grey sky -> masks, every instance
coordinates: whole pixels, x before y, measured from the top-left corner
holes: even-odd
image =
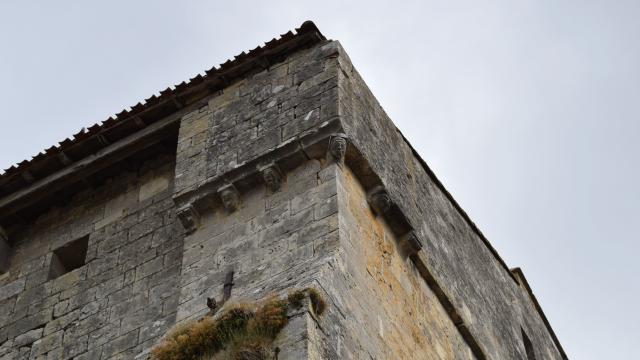
[[[640,224],[639,158],[640,145],[640,1],[507,0],[503,1],[254,1],[109,1],[91,4],[86,1],[3,1],[0,5],[0,168],[5,168],[145,98],[301,24],[306,19],[313,20],[328,38],[339,39],[387,112],[509,264],[522,267],[568,355],[573,359],[637,359],[637,342],[640,338],[638,236],[635,228]]]

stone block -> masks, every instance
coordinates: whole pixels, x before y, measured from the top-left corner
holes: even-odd
[[[107,343],[103,346],[101,358],[104,359],[108,359],[116,355],[134,347],[137,343],[138,339],[138,330],[136,329],[111,341]]]
[[[62,351],[62,359],[70,359],[74,358],[78,355],[86,351],[88,346],[88,335],[72,338],[64,336]]]
[[[151,275],[163,269],[163,257],[157,257],[141,265],[136,268],[136,281],[140,281],[141,279]]]
[[[103,227],[108,224],[120,219],[125,216],[128,209],[130,207],[136,202],[135,194],[131,192],[126,192],[128,193],[121,194],[110,200],[105,204],[104,209],[104,213],[103,217],[99,221],[95,223],[95,228],[98,229]]]
[[[17,295],[25,288],[26,278],[23,277],[13,281],[1,287],[0,288],[0,301],[7,299],[13,296]]]
[[[174,316],[169,316],[146,324],[141,327],[139,335],[139,341],[142,342],[155,338],[162,336],[173,326],[174,320]]]
[[[44,354],[57,348],[61,346],[63,338],[64,331],[59,331],[48,335],[34,342],[31,349],[30,358],[34,358],[40,355]]]
[[[71,288],[75,286],[82,280],[86,277],[87,268],[83,267],[66,273],[62,275],[51,281],[48,285],[49,291],[51,294],[55,294]]]
[[[46,336],[60,330],[64,329],[71,324],[78,320],[80,313],[77,309],[73,311],[55,319],[48,321],[44,329],[43,335]]]
[[[26,346],[31,344],[42,337],[43,332],[43,328],[38,328],[29,331],[23,334],[16,336],[13,342],[13,346],[18,347]]]
[[[134,225],[129,229],[128,236],[129,242],[137,239],[152,232],[156,229],[160,228],[163,224],[162,217],[158,216],[153,216],[145,219],[140,222]]]
[[[168,189],[170,182],[169,177],[165,175],[161,175],[152,178],[148,180],[140,187],[139,192],[139,198],[138,198],[140,202],[144,201]]]

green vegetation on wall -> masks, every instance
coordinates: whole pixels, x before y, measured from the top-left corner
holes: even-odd
[[[206,316],[196,321],[178,325],[170,331],[157,346],[152,349],[151,358],[157,360],[262,360],[269,359],[274,352],[271,345],[281,330],[286,326],[288,321],[287,310],[301,308],[307,295],[315,314],[322,315],[326,308],[326,303],[317,290],[309,288],[290,292],[286,300],[274,297],[252,304],[245,303],[230,305],[222,309],[220,313],[214,316]]]

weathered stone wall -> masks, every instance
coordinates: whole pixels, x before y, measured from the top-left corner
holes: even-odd
[[[285,295],[289,291],[312,285],[338,246],[335,167],[322,160],[308,160],[303,150],[298,152],[295,169],[285,168],[282,186],[277,191],[269,190],[262,182],[241,190],[239,210],[231,211],[220,204],[220,199],[210,197],[197,205],[197,225],[185,240],[178,321],[187,321],[207,314],[206,297],[213,297],[221,302],[225,276],[231,271],[235,272],[231,301],[260,299],[271,294]],[[210,186],[221,179],[225,184],[232,180],[227,174],[276,149],[295,143],[304,135],[331,121],[337,121],[337,65],[335,43],[328,43],[298,52],[265,70],[232,84],[208,101],[208,105],[184,117],[181,122],[177,154],[175,197],[180,206],[189,204],[190,199],[220,189]],[[293,318],[276,342],[281,349],[278,359],[298,359],[312,357],[322,352],[314,346],[322,341],[309,342],[312,333],[317,331],[314,321],[307,312]]]
[[[231,302],[259,300],[271,295],[286,296],[289,291],[312,286],[323,268],[338,249],[338,229],[335,166],[323,168],[320,161],[314,160],[304,164],[288,174],[280,190],[271,193],[263,184],[242,195],[240,208],[231,213],[222,206],[201,214],[201,225],[194,233],[186,237],[184,243],[183,269],[180,283],[181,291],[177,321],[200,318],[207,313],[206,299],[211,296],[221,305],[225,277],[230,271],[234,272]],[[280,343],[288,343],[289,347],[281,345],[280,359],[302,359],[307,350],[307,318],[303,317],[289,324]],[[293,331],[304,327],[304,332]]]
[[[341,345],[334,344],[340,359],[474,359],[473,355],[451,320],[431,289],[427,285],[411,260],[399,250],[398,240],[381,216],[376,216],[368,204],[366,194],[358,180],[348,167],[344,167],[338,177],[338,193],[341,245],[335,268],[343,271],[326,272],[326,280],[320,280],[332,299],[339,299],[332,306],[337,308],[333,311],[345,314],[346,319],[334,318],[340,328],[322,319],[322,326],[340,333]]]
[[[63,207],[51,209],[22,233],[13,235],[13,252],[9,270],[0,280],[0,359],[132,359],[147,349],[174,323],[179,295],[178,286],[182,254],[182,227],[176,221],[172,196],[174,162],[170,155],[144,164],[138,172],[125,173],[109,180],[99,188],[77,194]],[[48,279],[53,250],[84,235],[89,235],[86,265],[52,280]]]
[[[231,213],[222,207],[201,214],[202,223],[196,231],[185,238],[180,301],[178,309],[178,321],[203,315],[207,312],[206,297],[215,297],[220,304],[226,273],[234,271],[232,299],[257,300],[271,294],[286,294],[288,290],[300,288],[313,281],[320,268],[338,248],[336,189],[334,167],[323,169],[319,161],[309,161],[289,174],[279,191],[272,193],[262,185],[242,195],[240,208]]]
[[[212,98],[208,105],[182,119],[178,147],[176,175],[176,195],[180,195],[249,161],[285,143],[290,142],[307,131],[313,130],[323,123],[335,117],[337,109],[337,60],[331,57],[336,53],[335,43],[332,42],[299,52],[266,70],[230,85],[219,95]]]
[[[367,160],[372,170],[379,176],[394,202],[398,204],[416,231],[424,247],[418,255],[429,268],[430,272],[446,293],[464,322],[476,338],[487,357],[493,359],[526,359],[521,332],[521,326],[531,339],[540,358],[561,359],[550,335],[523,288],[516,282],[509,272],[455,205],[418,157],[385,113],[353,66],[344,50],[340,47],[339,66],[340,112],[343,116],[345,130],[349,138]]]

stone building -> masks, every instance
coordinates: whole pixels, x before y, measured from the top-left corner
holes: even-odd
[[[146,100],[9,169],[0,178],[0,359],[144,359],[172,325],[201,317],[209,311],[206,298],[256,300],[271,294],[285,294],[292,288],[314,287],[327,300],[328,310],[318,317],[311,308],[294,314],[276,340],[281,359],[567,359],[520,269],[510,269],[389,119],[351,63],[339,42],[326,39],[312,22],[305,22],[300,28]]]

